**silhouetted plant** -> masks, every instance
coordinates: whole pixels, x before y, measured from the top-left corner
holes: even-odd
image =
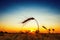
[[[53,33],[55,30],[56,29],[52,29]]]
[[[7,33],[9,32],[4,32]]]
[[[30,20],[34,20],[36,18],[31,17],[27,19],[22,22],[23,23],[25,23]]]
[[[25,33],[21,31],[20,34],[24,34]]]
[[[11,40],[11,38],[7,38],[4,40]]]
[[[35,33],[38,34],[39,32],[39,30],[36,30]]]
[[[25,33],[25,35],[23,39],[24,40],[28,40],[28,34]]]
[[[18,36],[17,34],[16,34],[13,39],[15,40]]]
[[[23,24],[31,20],[35,20],[38,27],[38,33],[39,31],[39,26],[38,22],[35,18],[31,17],[27,19],[22,22]]]
[[[44,26],[41,26],[45,29],[48,29]]]
[[[4,36],[4,32],[2,31],[0,31],[0,36]]]
[[[48,29],[49,34],[51,30],[52,29]]]

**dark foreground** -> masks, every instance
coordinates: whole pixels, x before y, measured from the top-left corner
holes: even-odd
[[[1,34],[0,32],[0,40],[60,40],[60,33],[50,33],[52,34],[44,33],[34,33],[36,34],[30,33],[7,33]]]

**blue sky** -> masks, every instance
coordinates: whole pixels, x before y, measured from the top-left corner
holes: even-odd
[[[34,0],[27,0],[29,1],[25,0],[5,0],[3,1],[4,0],[0,1],[0,6],[2,7],[0,7],[2,12],[6,12],[15,10],[21,7],[25,7],[23,8],[28,7],[41,7],[53,9],[55,12],[55,10],[59,12],[60,7],[59,3],[60,5],[60,1],[59,0],[55,1],[57,0],[38,0],[32,1]],[[57,12],[57,14],[58,14],[58,13]]]

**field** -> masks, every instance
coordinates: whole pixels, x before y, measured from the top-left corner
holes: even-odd
[[[51,34],[47,33],[31,33],[25,32],[27,33],[20,32],[22,33],[0,33],[0,40],[60,40],[60,33],[49,33]]]

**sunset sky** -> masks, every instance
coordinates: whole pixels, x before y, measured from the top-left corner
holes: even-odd
[[[14,32],[19,32],[21,30],[29,30],[33,31],[37,30],[37,25],[35,21],[33,20],[30,21],[25,24],[22,24],[21,22],[30,17],[33,17],[38,21],[40,29],[40,32],[47,32],[47,30],[46,30],[41,26],[45,26],[48,30],[50,28],[52,30],[54,28],[55,29],[55,33],[60,33],[60,1],[56,0],[39,0],[41,1],[37,0],[39,1],[35,0],[36,1],[30,0],[31,1],[27,0],[29,1],[25,0],[27,1],[16,0],[12,0],[8,1],[9,0],[3,0],[5,1],[0,1],[0,31]],[[51,32],[52,32],[52,31],[51,31]]]

